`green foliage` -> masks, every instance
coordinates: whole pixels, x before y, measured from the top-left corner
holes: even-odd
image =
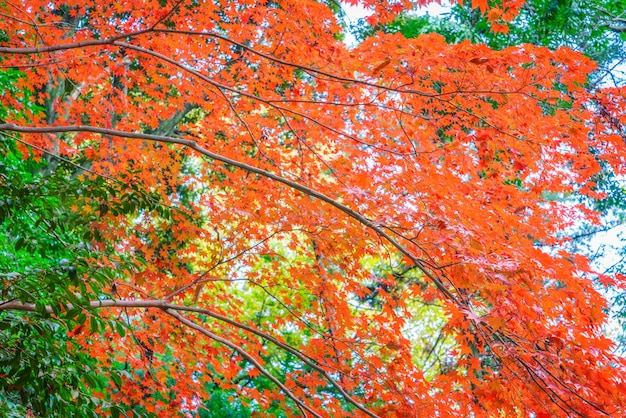
[[[62,320],[55,320],[37,315],[21,316],[5,312],[0,319],[0,337],[3,343],[0,353],[0,369],[4,378],[0,385],[0,411],[3,405],[12,409],[19,405],[18,410],[28,410],[39,416],[65,416],[97,417],[96,409],[102,402],[92,394],[93,390],[106,388],[106,382],[101,376],[97,362],[93,359],[79,352],[67,337],[64,329],[69,324]]]
[[[21,108],[15,107],[8,107],[0,105],[0,121],[6,121],[9,114],[28,120],[30,115],[40,112],[42,108],[36,104],[35,100],[32,99],[33,93],[19,89],[16,85],[16,81],[20,78],[25,77],[24,73],[14,69],[6,69],[0,72],[0,94],[4,97],[10,97],[17,100]],[[0,34],[0,41],[2,37],[2,34]]]
[[[80,279],[88,268],[87,260],[94,254],[83,240],[91,219],[83,219],[69,209],[82,189],[61,170],[45,177],[40,174],[43,164],[21,159],[13,140],[5,137],[0,144],[0,269],[0,294],[3,302],[18,301],[37,304],[38,313],[24,314],[4,311],[0,315],[0,409],[4,416],[26,416],[33,413],[39,416],[99,416],[96,412],[103,402],[93,394],[93,390],[105,388],[106,382],[100,376],[97,361],[81,353],[67,337],[67,332],[85,319],[80,309],[81,299],[71,290],[76,288],[88,293],[84,283]],[[45,311],[46,303],[58,310],[56,318],[50,317]],[[62,312],[60,307],[68,302],[74,303],[75,309]],[[104,286],[104,280],[94,283],[94,289]]]
[[[232,390],[230,391],[222,390],[215,385],[211,385],[211,387],[207,387],[207,392],[212,394],[211,395],[210,399],[204,403],[204,407],[198,408],[198,418],[246,418],[251,416],[250,408],[244,406],[237,397],[236,391]]]
[[[105,410],[118,415],[128,409],[124,405],[109,405],[106,401],[110,372],[95,359],[83,353],[68,335],[74,328],[88,326],[91,332],[99,333],[109,329],[120,332],[121,327],[114,321],[89,314],[88,301],[107,295],[115,278],[136,266],[115,255],[115,242],[103,242],[100,230],[93,224],[108,212],[129,216],[143,210],[154,210],[158,204],[139,189],[111,182],[100,177],[88,178],[76,164],[62,159],[52,169],[45,160],[24,157],[18,150],[19,137],[5,135],[0,138],[0,303],[22,302],[36,305],[36,312],[0,311],[0,415],[10,417],[26,416],[65,417],[97,417]],[[14,97],[30,98],[29,93],[19,92],[14,84],[23,75],[15,71],[0,72],[0,90]],[[23,109],[8,109],[0,105],[0,119],[10,112],[24,112],[19,115],[25,119],[40,109],[35,105],[26,103]],[[106,260],[115,261],[118,268],[107,266]],[[46,310],[47,306],[52,308],[52,314]]]
[[[97,409],[106,406],[96,392],[106,392],[108,380],[99,363],[81,352],[68,337],[68,332],[86,323],[88,310],[86,301],[104,295],[117,272],[109,268],[95,265],[94,261],[107,256],[102,249],[97,249],[98,232],[90,226],[100,214],[96,211],[87,216],[75,209],[108,197],[115,190],[100,178],[90,182],[80,181],[70,173],[71,166],[62,164],[52,173],[45,175],[45,164],[21,159],[11,139],[4,137],[0,150],[4,158],[0,162],[0,292],[2,301],[6,303],[13,301],[36,304],[37,312],[21,313],[6,311],[0,313],[0,375],[0,411],[4,407],[19,414],[26,411],[41,416],[98,416]],[[100,332],[111,326],[107,320],[90,317],[89,325],[93,332]],[[46,306],[53,307],[53,316],[46,312]],[[124,210],[116,207],[111,210]]]
[[[626,0],[597,0],[586,2],[567,0],[530,0],[522,9],[520,13],[509,26],[510,32],[506,34],[497,34],[490,32],[486,19],[479,11],[457,6],[451,12],[450,19],[458,24],[457,29],[445,35],[449,38],[467,39],[477,43],[484,43],[496,49],[527,43],[544,46],[554,49],[567,47],[584,53],[598,63],[601,70],[596,73],[596,80],[607,75],[606,70],[618,60],[626,59],[626,53],[623,48],[623,40],[612,24],[614,17],[626,10]]]
[[[443,35],[449,43],[453,43],[460,42],[468,37],[456,32],[460,31],[458,25],[450,20],[432,16],[416,16],[408,14],[403,14],[394,21],[386,25],[382,26],[373,27],[367,23],[366,19],[359,19],[357,23],[350,28],[359,42],[373,35],[379,31],[386,33],[400,33],[407,38],[414,38],[420,35],[430,33],[437,33]]]

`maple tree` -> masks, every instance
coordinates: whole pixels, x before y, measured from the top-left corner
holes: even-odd
[[[623,86],[625,81],[624,63],[626,59],[626,51],[623,47],[626,35],[621,15],[626,8],[626,1],[595,0],[582,3],[561,2],[550,0],[529,0],[509,24],[507,34],[490,31],[488,17],[467,5],[455,5],[439,16],[419,15],[410,12],[402,14],[391,23],[374,27],[361,18],[353,28],[361,40],[379,29],[389,33],[399,32],[408,39],[427,33],[438,33],[444,36],[448,43],[457,43],[467,40],[476,43],[484,43],[492,48],[499,49],[524,43],[530,43],[556,49],[565,46],[584,54],[595,61],[596,67],[589,75],[589,80],[585,87],[592,96],[596,91],[606,94],[608,86]],[[562,233],[572,240],[564,244],[569,251],[586,254],[592,263],[608,273],[625,273],[626,249],[623,245],[623,225],[626,218],[626,198],[623,179],[615,175],[609,165],[594,177],[596,195],[592,197],[575,193],[561,198],[576,201],[581,200],[603,215],[600,223],[581,223]],[[614,321],[608,323],[611,335],[619,344],[616,349],[624,352],[626,337],[626,323],[622,320],[626,315],[626,296],[620,288],[613,287],[603,288],[600,284],[600,289],[606,292]],[[610,114],[601,106],[593,106],[594,110],[599,117],[605,117]],[[621,323],[621,331],[615,326]]]
[[[82,0],[59,2],[0,2],[1,68],[19,72],[5,78],[0,127],[8,163],[3,165],[1,218],[14,253],[2,274],[1,331],[49,323],[42,337],[64,343],[45,346],[37,334],[25,332],[3,349],[3,392],[28,412],[46,407],[29,399],[53,397],[66,406],[88,392],[92,414],[207,415],[212,407],[232,407],[232,414],[337,416],[618,416],[624,412],[624,360],[611,352],[612,342],[601,334],[605,302],[591,280],[623,287],[623,277],[598,275],[584,257],[546,248],[560,245],[557,233],[581,220],[598,220],[594,210],[551,198],[576,192],[595,197],[594,177],[604,166],[624,175],[623,89],[617,87],[592,93],[583,88],[594,61],[570,50],[523,45],[496,50],[468,43],[450,45],[438,34],[407,39],[398,34],[375,34],[350,50],[341,40],[342,28],[332,6],[312,1],[251,2],[143,1],[105,3]],[[56,397],[55,379],[35,389],[27,380],[45,351],[53,351],[62,365],[88,364],[81,381],[66,379],[76,390]],[[493,29],[502,31],[522,5],[518,0],[489,8],[486,0],[471,3],[489,16]],[[412,2],[360,2],[375,11],[371,24],[389,22]],[[34,354],[27,362],[17,355],[26,345]],[[10,176],[10,169],[33,176]]]

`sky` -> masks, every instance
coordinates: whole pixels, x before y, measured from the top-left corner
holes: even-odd
[[[342,7],[348,16],[350,22],[355,23],[360,18],[366,17],[370,15],[371,11],[360,6],[353,6],[342,2]],[[415,14],[423,14],[438,15],[448,10],[450,6],[448,2],[444,2],[446,5],[441,5],[433,3],[425,7],[421,7],[416,10]]]
[[[359,19],[367,17],[372,14],[372,11],[363,7],[350,5],[345,3],[341,3],[342,8],[346,14],[346,21],[349,25],[356,24]],[[432,16],[439,15],[449,10],[450,6],[450,3],[444,0],[444,5],[433,3],[425,7],[419,7],[411,14],[420,15],[424,15],[428,14]],[[347,44],[351,46],[355,45],[356,41],[353,35],[347,32],[345,40]]]

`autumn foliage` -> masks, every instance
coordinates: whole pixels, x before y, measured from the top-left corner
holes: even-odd
[[[581,220],[593,222],[597,214],[561,198],[576,192],[595,197],[594,178],[603,166],[624,175],[624,93],[618,87],[592,96],[583,88],[594,62],[570,50],[523,45],[498,51],[467,42],[451,46],[436,34],[408,40],[399,35],[376,35],[350,49],[341,39],[342,28],[330,2],[302,1],[67,1],[13,1],[0,3],[0,66],[23,71],[16,87],[31,95],[42,111],[8,113],[0,127],[5,139],[18,139],[23,158],[55,160],[59,156],[77,165],[74,175],[86,182],[101,176],[121,182],[117,195],[82,197],[71,210],[83,215],[97,214],[90,245],[105,256],[91,260],[91,267],[116,271],[105,286],[95,285],[94,268],[79,270],[81,286],[74,285],[86,314],[67,334],[106,368],[125,367],[99,396],[113,404],[138,405],[159,416],[194,415],[215,390],[228,391],[261,416],[272,407],[290,416],[481,417],[623,416],[624,412],[624,360],[612,354],[612,342],[601,334],[607,304],[592,279],[621,287],[619,278],[598,276],[584,258],[561,250],[562,232]],[[24,297],[3,303],[0,308],[45,316],[71,300],[40,301]],[[375,8],[382,23],[414,2],[362,2]],[[476,1],[501,26],[522,4],[510,0],[494,10]],[[122,323],[120,332],[88,326],[91,317],[109,317]],[[120,211],[139,205],[130,189],[159,202],[149,209]],[[3,97],[3,106],[19,109],[24,103],[19,93]]]

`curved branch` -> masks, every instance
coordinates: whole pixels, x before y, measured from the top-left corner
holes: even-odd
[[[321,75],[329,78],[337,82],[359,84],[387,91],[408,93],[415,94],[426,97],[435,97],[441,94],[432,94],[416,90],[399,90],[395,87],[392,87],[353,78],[341,76],[308,66],[303,65],[281,59],[259,51],[242,43],[232,40],[225,36],[210,32],[189,31],[172,29],[156,29],[152,32],[159,33],[169,33],[196,36],[210,37],[222,40],[265,59],[282,65]]]
[[[307,365],[318,372],[334,387],[340,392],[347,401],[372,418],[378,418],[378,416],[369,410],[351,396],[321,367],[314,362],[315,361],[298,350],[266,333],[207,309],[194,307],[177,305],[168,303],[167,299],[153,300],[120,300],[108,299],[106,300],[97,300],[89,302],[89,307],[94,309],[111,307],[126,308],[156,308],[161,309],[173,316],[172,313],[178,311],[202,314],[226,323],[258,336],[272,343],[282,349],[289,352],[298,358]],[[32,312],[37,312],[37,308],[35,304],[21,302],[13,300],[7,301],[0,301],[0,311],[9,310],[14,310]],[[213,339],[213,334],[193,322],[186,320],[205,331],[197,330]],[[53,313],[52,306],[45,306],[45,312],[49,314]],[[75,307],[69,303],[64,306],[68,311]],[[226,343],[230,348],[236,349]],[[209,332],[211,335],[205,333]]]
[[[36,47],[24,47],[20,48],[4,47],[0,47],[0,54],[29,55],[75,49],[87,48],[88,47],[111,45],[116,41],[122,39],[134,37],[143,34],[151,32],[153,29],[146,29],[144,30],[122,34],[103,39],[97,39],[85,41],[63,44],[57,44],[48,46]]]
[[[383,148],[371,143],[366,142],[348,133],[332,127],[304,113],[299,112],[295,110],[277,105],[268,100],[213,80],[205,75],[181,62],[155,51],[149,49],[124,42],[116,42],[111,43],[112,45],[135,51],[161,60],[179,68],[216,88],[223,94],[225,91],[242,96],[254,101],[268,105],[280,112],[286,112],[298,116],[322,127],[332,133],[349,139],[360,144],[385,152],[400,156],[405,156],[405,154],[388,149]],[[232,107],[230,100],[227,100],[229,106],[234,113],[237,119],[243,122],[245,128],[249,129],[241,117]]]
[[[178,34],[185,35],[210,37],[224,41],[272,62],[323,76],[337,82],[358,84],[386,91],[414,94],[424,97],[435,98],[453,94],[471,94],[484,93],[504,95],[519,92],[517,91],[465,91],[461,90],[443,93],[430,93],[412,89],[400,89],[394,87],[343,76],[327,72],[316,68],[281,59],[257,50],[244,44],[217,33],[185,30],[167,29],[159,29],[155,28],[158,22],[150,28],[139,31],[126,33],[99,40],[93,40],[40,47],[23,47],[19,48],[5,47],[0,47],[0,54],[31,55],[41,53],[84,48],[98,46],[111,45],[120,40],[133,38],[150,33]]]
[[[242,357],[255,366],[258,370],[275,384],[290,398],[294,401],[305,417],[307,416],[305,410],[309,412],[316,417],[321,418],[323,417],[321,416],[295,396],[290,390],[268,371],[253,357],[242,348],[234,343],[215,334],[209,331],[203,327],[191,321],[184,317],[179,313],[172,309],[164,309],[165,312],[175,318],[180,322],[193,329],[207,336],[215,341],[227,346],[239,353]]]
[[[376,233],[407,257],[424,275],[428,277],[442,294],[450,301],[462,307],[466,305],[448,289],[437,275],[429,270],[426,264],[377,224],[359,212],[313,189],[270,172],[253,166],[212,152],[198,145],[196,141],[157,135],[145,134],[133,132],[126,132],[118,130],[81,125],[34,127],[26,127],[10,123],[8,124],[0,124],[0,130],[27,133],[51,133],[74,132],[88,132],[125,138],[136,139],[181,145],[192,149],[200,154],[220,162],[257,174],[285,185],[300,192],[322,201],[334,207]]]
[[[227,91],[270,106],[280,112],[286,112],[309,121],[335,134],[346,138],[363,145],[385,152],[406,158],[407,154],[382,147],[376,145],[362,140],[344,131],[334,128],[323,122],[304,113],[286,107],[278,106],[272,101],[218,82],[189,67],[182,63],[156,51],[124,42],[114,41],[111,44],[151,56],[166,62],[179,68],[215,87],[223,94]],[[503,135],[516,140],[525,140],[514,134],[508,132],[492,123],[485,118],[478,115],[474,112],[452,102],[452,99],[443,99],[437,95],[432,97],[453,108],[455,111],[463,113],[483,123],[490,128]],[[402,90],[390,87],[386,87],[384,89],[398,93],[419,94],[419,92],[411,90]],[[236,117],[241,120],[240,115],[235,111]],[[375,85],[371,87],[383,88],[383,86]],[[359,82],[360,84],[370,86],[365,82]],[[464,95],[472,92],[463,92]],[[232,106],[229,99],[227,102]],[[528,143],[533,141],[526,140]]]
[[[268,105],[280,111],[288,112],[317,124],[329,131],[375,149],[401,156],[405,154],[377,146],[363,141],[354,136],[331,127],[303,113],[276,105],[274,100],[264,99],[217,82],[190,68],[181,63],[155,51],[125,42],[119,42],[124,38],[129,39],[144,34],[154,32],[168,32],[202,36],[210,36],[225,40],[239,46],[240,44],[225,37],[212,33],[156,29],[151,28],[144,30],[120,35],[100,40],[86,41],[68,44],[43,47],[18,48],[0,47],[0,54],[20,54],[24,55],[97,46],[112,45],[132,50],[149,55],[174,65],[212,85],[222,91],[228,91]],[[457,91],[439,94],[430,94],[411,89],[402,89],[370,82],[338,76],[308,67],[286,61],[267,55],[241,44],[242,47],[262,57],[284,65],[309,71],[329,77],[339,82],[347,82],[398,93],[413,94],[437,99],[459,111],[477,119],[502,134],[518,140],[520,138],[501,129],[474,113],[455,104],[450,100],[442,99],[443,96],[451,94],[476,94],[480,91]],[[498,92],[486,91],[482,93],[507,95],[508,94],[519,93],[521,89],[513,91]]]
[[[325,76],[337,81],[364,85],[384,90],[393,91],[397,91],[396,88],[347,77],[340,76],[310,67],[283,60],[272,56],[218,34],[210,32],[204,32],[188,31],[169,29],[157,29],[152,26],[151,28],[129,33],[122,34],[103,39],[84,41],[59,45],[55,45],[40,47],[23,47],[19,48],[5,47],[0,47],[0,54],[30,55],[34,54],[98,46],[111,45],[116,41],[135,37],[149,33],[169,33],[196,36],[212,37],[230,43],[261,57],[279,64]],[[421,95],[421,96],[432,97],[438,96],[438,94],[431,94],[415,90],[403,90],[403,92]]]
[[[120,180],[101,173],[96,172],[72,161],[68,159],[55,154],[45,149],[30,143],[14,135],[5,134],[10,138],[21,143],[26,146],[41,152],[59,161],[61,161],[70,165],[81,171],[86,172],[110,182],[118,184],[128,190],[137,191],[141,194],[148,200],[154,204],[172,210],[176,211],[187,217],[191,217],[194,216],[178,207],[171,206],[156,199],[140,189],[136,190],[131,187],[131,185]]]

